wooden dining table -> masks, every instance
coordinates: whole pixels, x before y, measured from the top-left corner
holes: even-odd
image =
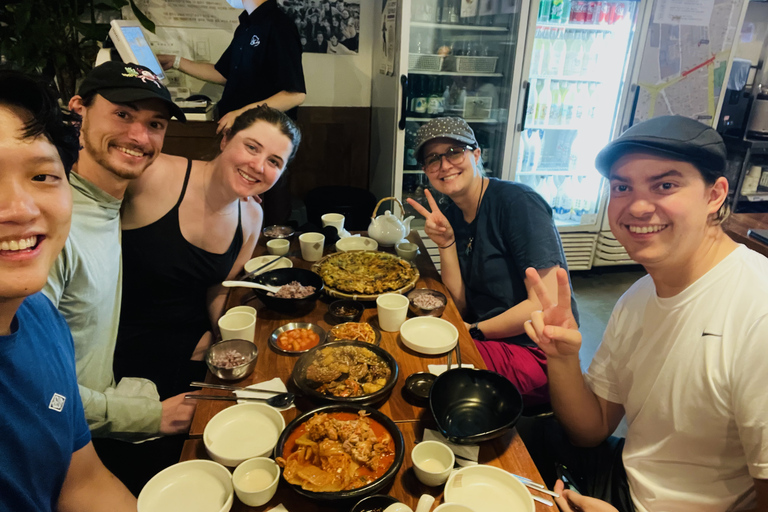
[[[414,509],[421,494],[433,494],[439,504],[442,494],[442,487],[426,487],[417,480],[412,469],[410,451],[422,438],[425,428],[437,430],[429,408],[409,399],[403,390],[405,379],[412,373],[429,371],[428,364],[447,364],[447,354],[425,355],[412,351],[404,345],[397,332],[382,332],[381,347],[394,356],[399,368],[397,380],[389,397],[377,409],[396,422],[405,440],[405,455],[403,464],[390,487],[384,489],[379,493],[389,494]],[[336,299],[323,295],[312,310],[299,316],[279,313],[266,308],[249,289],[232,287],[227,299],[227,308],[242,305],[253,306],[258,310],[254,342],[259,351],[256,367],[252,374],[234,385],[244,387],[278,377],[292,390],[291,373],[298,356],[284,354],[271,349],[267,340],[275,329],[289,322],[309,322],[320,326],[327,331],[335,324],[328,314],[328,305]],[[420,252],[414,261],[420,275],[415,287],[439,290],[449,298],[442,318],[457,326],[462,363],[485,369],[484,363],[456,307],[416,232],[412,231],[408,238],[420,246]],[[501,437],[480,444],[479,463],[496,466],[539,483],[543,481],[517,432],[513,429]],[[301,496],[286,481],[281,481],[272,500],[262,507],[248,507],[235,498],[232,511],[266,511],[281,503],[291,512],[338,511],[346,512],[354,503],[318,503]],[[189,434],[180,460],[209,459],[202,438],[205,427],[213,416],[235,402],[200,400],[197,406]],[[302,259],[297,236],[293,236],[288,256],[296,267],[311,268],[312,263]],[[287,424],[300,414],[317,406],[299,397],[294,408],[282,412]],[[376,302],[367,302],[361,319],[378,328]],[[261,241],[254,252],[254,257],[267,253]],[[209,373],[207,383],[232,384],[218,379]],[[536,502],[536,512],[557,509]],[[206,394],[229,394],[225,391],[205,389]],[[325,255],[333,252],[333,244],[325,248]],[[547,496],[533,491],[534,495],[552,500]],[[395,253],[392,248],[379,248],[383,251]]]

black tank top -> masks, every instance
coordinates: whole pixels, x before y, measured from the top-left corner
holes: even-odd
[[[237,229],[229,248],[222,254],[215,254],[196,247],[184,238],[180,229],[179,208],[183,200],[191,172],[192,163],[190,159],[179,199],[175,206],[156,222],[140,228],[122,231],[123,271],[123,289],[120,322],[114,362],[115,377],[144,377],[156,383],[162,400],[189,389],[188,370],[190,357],[201,336],[211,328],[207,306],[207,292],[210,287],[225,280],[234,264],[241,249],[243,242],[239,203]]]

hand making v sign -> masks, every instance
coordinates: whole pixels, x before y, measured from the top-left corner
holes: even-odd
[[[412,198],[407,199],[408,203],[419,213],[426,219],[425,232],[433,242],[442,248],[453,244],[454,240],[454,232],[452,227],[447,219],[440,210],[430,191],[425,188],[424,192],[429,204],[431,211],[428,210]]]
[[[542,306],[542,311],[535,311],[524,325],[525,330],[528,335],[545,353],[549,357],[564,357],[578,355],[581,342],[581,335],[571,309],[571,292],[567,270],[560,267],[557,271],[557,277],[558,291],[557,302],[553,302],[537,271],[530,267],[526,271],[526,278],[531,282],[533,289],[538,297]]]

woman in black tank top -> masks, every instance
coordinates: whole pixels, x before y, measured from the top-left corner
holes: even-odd
[[[188,430],[194,408],[192,401],[182,399],[192,380],[202,380],[206,374],[203,361],[190,361],[194,351],[199,353],[203,342],[212,340],[212,327],[220,316],[226,293],[220,282],[240,274],[244,263],[252,256],[261,227],[261,209],[251,197],[266,191],[277,181],[289,160],[295,155],[300,139],[299,129],[283,113],[262,105],[239,116],[220,144],[221,152],[210,162],[188,161],[179,192],[184,160],[163,154],[129,189],[122,209],[123,289],[119,330],[114,362],[115,378],[140,377],[154,381],[164,405],[158,434],[179,434]],[[136,493],[155,472],[179,460],[181,442],[168,442],[183,436],[171,437],[139,445],[104,443],[99,451],[107,466]]]

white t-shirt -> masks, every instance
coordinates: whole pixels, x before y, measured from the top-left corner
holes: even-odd
[[[657,298],[653,281],[647,275],[633,285],[620,300],[613,311],[601,345],[586,375],[587,383],[598,396],[624,406],[628,427],[623,459],[634,503],[638,511],[670,512],[694,510],[698,512],[740,510],[754,505],[753,478],[768,479],[768,287],[768,259],[740,245],[714,268],[678,295],[670,298]]]

